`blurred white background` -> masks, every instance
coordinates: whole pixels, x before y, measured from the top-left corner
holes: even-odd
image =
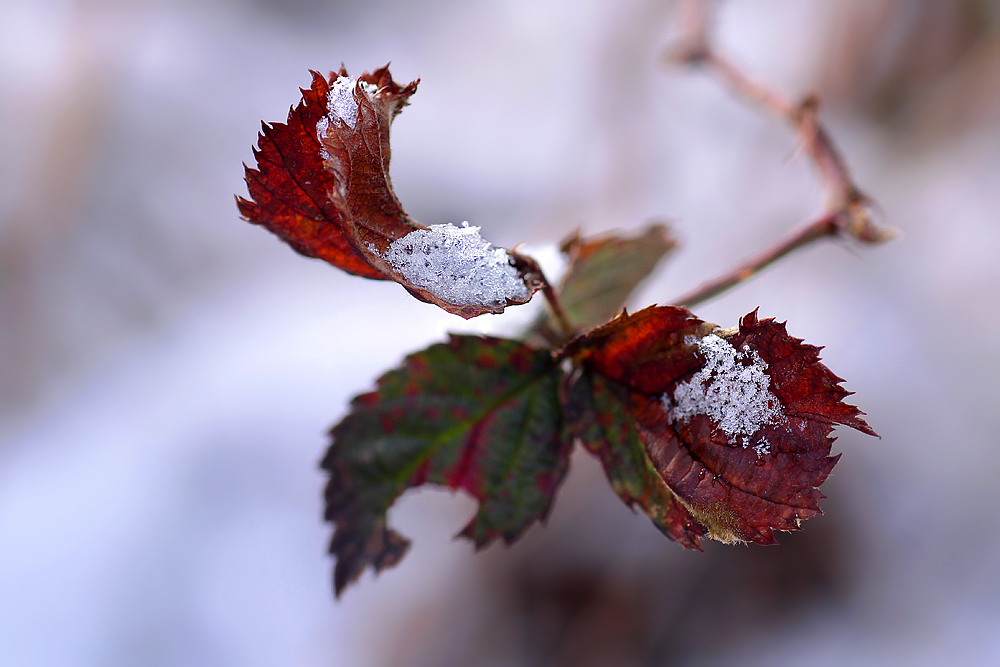
[[[857,178],[904,237],[878,249],[831,243],[805,250],[697,313],[727,327],[756,306],[823,351],[882,440],[840,430],[842,461],[824,489],[826,514],[772,548],[707,547],[704,554],[685,552],[619,503],[590,459],[579,455],[547,528],[534,528],[522,543],[473,556],[471,545],[451,540],[473,510],[472,500],[432,489],[408,493],[389,518],[415,545],[401,566],[332,597],[321,503],[324,432],[382,372],[450,331],[514,331],[536,305],[467,323],[411,298],[399,286],[363,281],[297,255],[266,232],[240,221],[234,203],[261,119],[280,122],[314,69],[369,70],[391,60],[396,81],[423,80],[393,129],[393,182],[410,215],[427,224],[468,220],[497,245],[546,248],[579,225],[587,232],[640,227],[653,216],[670,218],[684,245],[636,297],[634,306],[666,302],[821,212],[820,189],[789,128],[744,106],[698,72],[664,67],[658,57],[678,31],[676,4],[665,0],[375,0],[367,2],[308,0],[0,0],[0,665],[691,665],[992,664],[1000,663],[999,411],[1000,331],[1000,4],[994,0],[747,0],[721,5],[718,46],[750,71],[790,93],[819,92],[829,124]]]

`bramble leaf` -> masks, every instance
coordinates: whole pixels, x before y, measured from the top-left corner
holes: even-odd
[[[505,306],[526,303],[543,283],[534,263],[483,241],[476,227],[445,225],[422,226],[408,217],[394,193],[389,175],[391,122],[416,90],[419,80],[402,87],[393,80],[386,66],[352,79],[343,68],[326,79],[314,71],[311,88],[302,90],[302,101],[290,110],[287,123],[264,124],[254,153],[258,168],[245,168],[250,199],[236,198],[241,213],[248,221],[266,227],[302,254],[324,260],[357,276],[397,281],[418,298],[466,318],[503,311]]]
[[[773,530],[798,530],[800,521],[819,513],[820,486],[839,458],[830,456],[832,427],[838,422],[875,436],[858,409],[843,402],[847,395],[838,378],[819,362],[818,349],[788,335],[784,326],[771,319],[759,321],[754,311],[743,318],[737,330],[721,330],[678,307],[650,307],[632,315],[625,314],[569,344],[565,351],[592,375],[579,381],[588,383],[597,420],[609,435],[594,437],[595,430],[576,428],[577,435],[598,454],[613,485],[627,503],[640,505],[663,531],[664,515],[673,518],[678,527],[664,532],[686,546],[697,546],[698,531],[684,523],[689,516],[658,505],[651,513],[648,498],[637,503],[634,491],[625,487],[622,478],[645,475],[644,460],[648,460],[673,495],[710,537],[725,542],[775,543]],[[636,436],[612,437],[624,409],[631,418]],[[586,392],[586,384],[576,391],[578,396]],[[641,441],[643,452],[635,451]]]
[[[312,72],[312,83],[310,89],[301,89],[302,98],[299,104],[290,109],[286,123],[263,124],[254,153],[257,169],[244,166],[250,199],[237,197],[238,210],[247,221],[265,227],[303,255],[321,259],[352,274],[372,279],[385,280],[386,276],[372,267],[352,249],[342,229],[343,219],[349,215],[341,198],[330,196],[342,188],[338,175],[325,169],[321,143],[316,131],[317,124],[326,116],[329,82],[317,72]]]
[[[635,288],[652,272],[663,257],[676,247],[676,243],[665,224],[653,224],[636,237],[628,237],[616,234],[610,234],[595,238],[582,238],[577,234],[564,241],[560,249],[568,259],[568,269],[560,284],[559,292],[564,308],[572,323],[580,330],[588,330],[605,323],[618,314]]]
[[[707,533],[676,497],[650,461],[626,404],[627,395],[621,386],[608,381],[598,374],[584,371],[566,376],[563,386],[563,404],[568,427],[585,447],[600,460],[613,490],[630,507],[638,506],[665,535],[689,548],[700,549],[698,538]]]
[[[355,397],[350,414],[331,430],[332,443],[321,465],[331,475],[326,490],[326,519],[336,526],[330,549],[336,560],[334,583],[337,595],[369,566],[378,572],[395,564],[404,556],[410,542],[387,526],[386,511],[406,489],[429,483],[464,490],[479,501],[478,512],[460,534],[474,542],[478,550],[499,538],[510,545],[535,521],[544,520],[567,469],[572,440],[565,435],[558,393],[561,371],[550,353],[507,339],[452,335],[449,341],[408,356],[402,367],[380,377],[376,391]]]

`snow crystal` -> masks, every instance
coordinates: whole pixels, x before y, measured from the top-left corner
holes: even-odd
[[[336,119],[345,123],[352,129],[356,127],[358,106],[353,93],[357,79],[341,76],[331,84],[327,99],[327,114],[320,118],[316,125],[317,137],[321,144],[326,135],[331,121]],[[370,99],[374,96],[378,89],[375,84],[361,82],[361,89]],[[322,148],[324,160],[328,157],[327,152]]]
[[[770,444],[766,438],[761,438],[760,442],[759,442],[754,446],[754,450],[758,457],[762,456],[771,452]]]
[[[525,299],[528,295],[527,287],[516,269],[510,263],[505,249],[494,247],[479,235],[480,228],[465,223],[460,227],[450,224],[432,225],[428,230],[416,230],[393,242],[382,256],[412,284],[427,290],[443,301],[458,305],[505,306],[508,299]]]
[[[676,419],[687,419],[697,414],[709,415],[729,437],[740,437],[744,448],[750,446],[750,438],[764,426],[775,422],[783,415],[780,400],[769,390],[770,378],[765,372],[768,366],[756,351],[745,345],[739,352],[726,340],[716,335],[709,335],[697,340],[698,349],[705,359],[705,366],[688,381],[677,386],[672,398],[665,392],[661,399],[664,409]],[[754,448],[759,456],[770,451],[770,444],[763,438]],[[693,337],[688,337],[687,343],[695,342]]]

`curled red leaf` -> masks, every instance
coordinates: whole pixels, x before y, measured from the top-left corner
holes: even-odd
[[[254,153],[258,168],[245,168],[250,199],[236,198],[243,218],[269,229],[302,254],[324,260],[352,274],[375,279],[388,279],[402,284],[413,296],[466,318],[503,311],[506,306],[527,302],[543,283],[535,264],[484,241],[475,227],[447,225],[423,226],[409,218],[394,194],[389,176],[391,123],[417,89],[418,80],[403,86],[394,82],[386,66],[352,79],[344,67],[325,78],[314,71],[311,88],[302,91],[302,101],[290,110],[287,123],[264,124]]]
[[[338,188],[337,175],[326,170],[323,165],[322,146],[316,132],[317,123],[325,116],[329,85],[328,80],[313,71],[311,88],[301,90],[302,98],[299,104],[290,109],[286,123],[263,124],[254,153],[257,168],[245,167],[245,173],[250,199],[237,197],[238,210],[247,221],[265,227],[303,255],[321,259],[349,273],[367,278],[382,280],[388,279],[354,252],[342,230],[344,210],[340,200],[328,196]]]
[[[842,402],[849,393],[840,386],[841,380],[819,361],[818,349],[786,334],[785,326],[771,319],[759,320],[754,311],[743,318],[737,330],[722,330],[677,307],[652,307],[631,315],[625,314],[571,343],[564,352],[576,358],[588,372],[607,381],[620,402],[594,394],[598,419],[612,420],[618,412],[628,413],[646,458],[672,493],[710,537],[725,542],[775,543],[774,530],[798,530],[800,521],[819,513],[820,487],[839,458],[830,456],[832,427],[838,422],[875,436],[857,408]],[[600,448],[636,447],[627,441],[607,439],[596,447],[607,472],[609,454]],[[697,546],[696,530],[663,531],[686,546]],[[632,460],[644,460],[633,450]]]

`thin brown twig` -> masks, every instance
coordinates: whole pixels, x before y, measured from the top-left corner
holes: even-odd
[[[846,235],[866,243],[880,243],[897,236],[896,230],[875,226],[871,216],[871,200],[858,188],[840,152],[818,117],[819,100],[812,94],[797,103],[749,77],[733,64],[713,50],[710,41],[711,14],[707,0],[686,0],[683,9],[684,36],[664,55],[668,61],[703,66],[733,92],[763,110],[790,123],[796,128],[801,142],[816,168],[826,191],[825,213],[813,222],[790,232],[775,244],[743,262],[718,278],[711,280],[673,301],[677,305],[691,306],[712,298],[755,275],[780,258],[819,239]]]
[[[820,238],[837,235],[840,223],[838,213],[830,213],[804,227],[792,231],[779,242],[742,262],[725,274],[702,284],[696,290],[673,301],[672,304],[690,308],[698,303],[709,300],[753,276],[763,268],[775,262],[790,253]]]

